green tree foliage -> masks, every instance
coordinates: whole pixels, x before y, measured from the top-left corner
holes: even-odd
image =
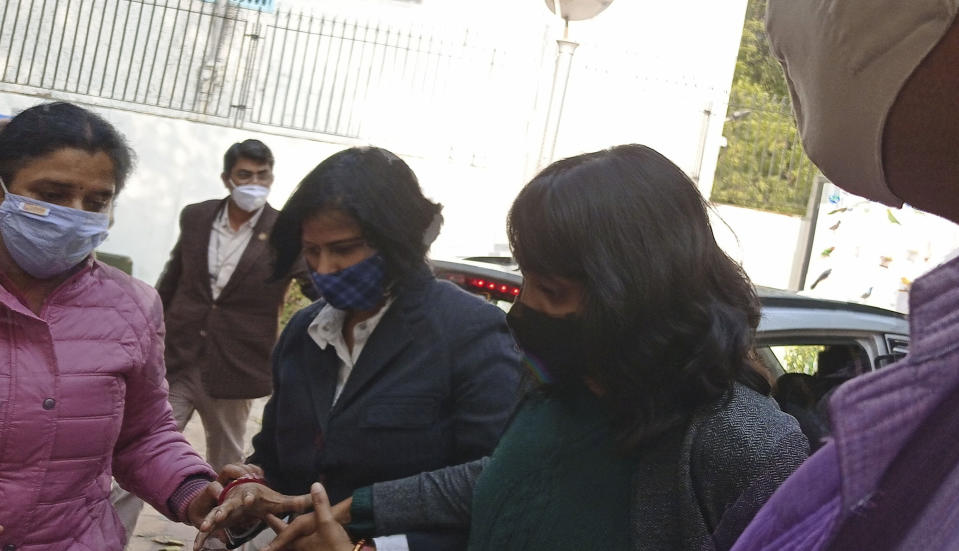
[[[310,299],[305,296],[301,291],[300,287],[295,280],[289,287],[285,297],[284,302],[281,308],[279,321],[280,329],[286,326],[291,317],[298,311],[311,303]]]
[[[788,89],[779,64],[771,54],[765,34],[764,17],[766,0],[749,0],[724,129],[726,144],[720,152],[711,200],[716,202],[795,215],[804,214],[816,168],[803,152],[788,97]]]
[[[764,19],[766,6],[766,0],[749,0],[740,48],[737,60],[734,81],[743,84],[754,83],[767,93],[779,97],[788,97],[788,91],[781,67],[772,55],[769,46],[766,36]]]
[[[803,373],[809,375],[815,375],[818,368],[817,363],[819,353],[825,350],[825,346],[815,345],[806,345],[802,346],[787,347],[785,354],[785,371],[792,373]]]

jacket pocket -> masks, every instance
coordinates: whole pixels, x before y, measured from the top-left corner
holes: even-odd
[[[428,397],[391,397],[380,398],[361,413],[357,428],[330,434],[326,459],[332,464],[362,466],[359,470],[362,474],[361,478],[371,481],[400,478],[448,464],[452,442],[449,431],[450,419],[440,416],[440,399]]]
[[[85,458],[81,459],[55,460],[48,462],[38,498],[39,504],[54,505],[73,500],[80,499],[85,502],[90,500],[90,493],[99,490],[101,500],[107,495],[108,489],[104,492],[99,486],[100,480],[106,470],[105,463],[98,458]]]
[[[367,428],[416,429],[429,427],[435,424],[438,414],[438,401],[432,398],[424,397],[386,399],[368,407],[360,427]]]
[[[125,385],[117,375],[77,375],[62,377],[59,395],[56,406],[57,410],[57,427],[51,458],[55,460],[64,459],[97,458],[104,460],[111,454],[120,431],[123,415]]]

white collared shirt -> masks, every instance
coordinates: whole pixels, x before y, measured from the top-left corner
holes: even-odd
[[[340,361],[333,403],[335,403],[343,389],[362,351],[370,336],[394,300],[390,298],[378,312],[371,317],[355,325],[353,329],[353,346],[351,351],[347,346],[343,333],[343,326],[347,317],[347,312],[335,308],[328,303],[321,309],[308,327],[308,334],[323,351],[332,344]]]
[[[230,224],[228,212],[228,203],[223,208],[212,225],[208,249],[208,266],[212,296],[215,301],[232,276],[242,255],[254,233],[254,228],[263,211],[262,207],[255,212],[251,218],[234,231]]]

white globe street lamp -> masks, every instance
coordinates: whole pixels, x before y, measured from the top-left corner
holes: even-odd
[[[545,0],[548,9],[564,21],[564,29],[563,38],[557,40],[558,48],[550,97],[538,163],[538,169],[542,169],[553,160],[571,67],[573,56],[578,43],[568,39],[569,22],[585,20],[594,17],[607,8],[614,0]]]

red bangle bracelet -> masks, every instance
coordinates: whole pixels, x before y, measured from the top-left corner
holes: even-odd
[[[226,498],[229,491],[242,484],[249,483],[255,483],[267,486],[265,480],[254,474],[247,474],[235,479],[226,485],[220,493],[218,500],[218,505],[222,505]]]

